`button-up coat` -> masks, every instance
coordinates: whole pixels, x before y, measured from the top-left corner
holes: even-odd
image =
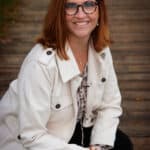
[[[7,91],[0,101],[0,148],[3,150],[9,150],[13,149],[18,150],[22,150],[26,149],[33,150],[83,150],[87,149],[73,144],[68,144],[68,143],[72,136],[76,125],[78,108],[76,97],[77,90],[80,85],[82,78],[79,76],[80,72],[71,49],[66,45],[66,50],[70,59],[66,61],[59,58],[55,51],[51,48],[44,49],[41,44],[36,44],[25,59],[22,65],[18,76],[16,80],[12,81]],[[97,53],[91,45],[88,52],[88,85],[86,113],[83,123],[83,127],[88,127],[93,126],[91,137],[91,144],[101,144],[113,146],[116,132],[122,110],[120,105],[121,101],[121,97],[113,65],[112,58],[109,47],[104,48],[100,53]]]

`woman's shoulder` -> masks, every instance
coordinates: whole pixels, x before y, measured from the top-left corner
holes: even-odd
[[[100,54],[104,54],[105,52],[106,55],[112,52],[110,52],[110,47],[108,46],[104,47],[100,52]]]
[[[42,76],[43,72],[44,74],[46,73],[48,75],[50,71],[53,76],[53,71],[55,74],[57,68],[56,63],[56,61],[54,55],[55,57],[55,51],[51,48],[45,48],[40,44],[35,44],[28,54],[27,55],[24,60],[19,72],[18,77],[23,78],[25,78],[29,76],[29,75],[32,76],[36,77],[40,75]],[[55,72],[54,71],[55,69]]]
[[[111,54],[111,51],[109,46],[107,46],[103,48],[99,53],[99,55],[103,58],[110,58]]]
[[[40,63],[44,65],[50,65],[48,64],[52,61],[55,61],[55,58],[54,60],[56,52],[51,48],[44,48],[44,46],[42,44],[38,43],[37,44],[36,43],[27,55],[24,61],[25,62],[36,61],[34,62]]]
[[[112,52],[110,47],[108,46],[106,47],[104,47],[100,53],[100,56],[104,59],[102,60],[106,60],[104,61],[108,64],[113,62]]]

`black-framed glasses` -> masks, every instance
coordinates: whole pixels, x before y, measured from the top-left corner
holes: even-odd
[[[83,12],[86,14],[91,14],[95,12],[98,4],[96,1],[85,1],[84,3],[80,4],[79,4],[72,2],[66,2],[65,5],[65,13],[68,15],[76,15],[78,13],[79,9],[79,7],[81,7]]]

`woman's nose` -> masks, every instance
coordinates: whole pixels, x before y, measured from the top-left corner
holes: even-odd
[[[80,8],[79,6],[77,13],[76,12],[76,17],[77,17],[81,18],[86,16],[86,14],[81,6]]]

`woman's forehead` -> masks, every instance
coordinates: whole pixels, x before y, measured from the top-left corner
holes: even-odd
[[[82,3],[86,1],[97,1],[95,0],[66,0],[66,2],[73,2],[78,3]]]

